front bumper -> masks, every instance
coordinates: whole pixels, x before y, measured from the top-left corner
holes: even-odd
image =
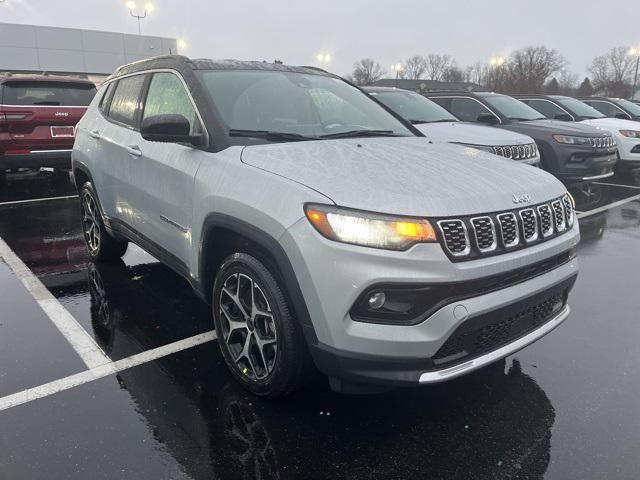
[[[71,169],[71,150],[64,150],[39,150],[28,153],[12,154],[0,154],[0,170],[10,170],[22,168],[38,168],[42,167]]]
[[[562,163],[561,170],[553,173],[559,178],[566,181],[584,181],[601,179],[609,177],[614,174],[614,169],[618,159],[617,151],[615,148],[598,151],[594,151],[593,149],[571,148],[564,146],[561,152],[565,160]]]
[[[530,299],[553,286],[568,282],[572,285],[578,270],[577,260],[573,258],[545,273],[507,287],[468,298],[454,300],[438,309],[425,320],[415,325],[396,325],[367,323],[353,320],[349,314],[351,307],[364,290],[379,283],[431,284],[465,282],[519,269],[561,254],[574,247],[579,239],[577,221],[571,231],[540,244],[518,251],[466,262],[454,263],[447,258],[439,244],[417,245],[405,253],[370,249],[332,242],[321,237],[303,219],[288,230],[280,240],[289,255],[308,308],[315,334],[310,350],[318,368],[329,376],[360,384],[397,384],[412,385],[455,377],[453,370],[439,376],[436,372],[459,366],[461,374],[476,369],[496,358],[482,354],[465,367],[449,362],[436,364],[434,357],[447,341],[462,324]],[[506,345],[498,345],[494,350],[510,352],[520,348],[551,330],[540,327],[523,333],[527,340],[514,338]],[[544,325],[559,324],[561,320],[549,319]]]

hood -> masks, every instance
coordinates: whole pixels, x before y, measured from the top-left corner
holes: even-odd
[[[613,133],[614,135],[618,135],[620,130],[631,130],[640,131],[640,122],[623,119],[609,118],[599,118],[597,119],[590,119],[581,121],[580,123],[585,124],[606,130]]]
[[[525,135],[497,128],[470,123],[462,122],[452,122],[448,123],[429,123],[413,125],[430,140],[454,143],[458,143],[474,145],[494,146],[515,145],[521,145],[533,143],[533,139]]]
[[[535,134],[536,132],[548,134],[574,135],[583,136],[601,136],[606,133],[595,127],[578,122],[571,122],[552,120],[535,120],[531,121],[526,121],[522,122],[514,121],[508,124],[506,128],[513,126],[518,128],[518,131],[524,131],[527,133]]]
[[[294,181],[322,193],[338,205],[375,212],[419,216],[442,216],[467,215],[512,209],[514,205],[512,195],[530,194],[532,204],[565,194],[566,188],[554,177],[539,169],[474,149],[446,143],[433,143],[421,137],[387,137],[280,143],[244,147],[242,154],[242,162]]]

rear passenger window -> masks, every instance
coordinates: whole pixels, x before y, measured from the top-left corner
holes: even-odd
[[[109,118],[117,122],[134,127],[136,126],[136,117],[137,113],[140,108],[140,96],[145,79],[145,75],[137,75],[124,78],[118,81],[109,110]]]
[[[480,115],[489,114],[493,115],[491,111],[475,100],[470,98],[450,98],[450,104],[449,111],[462,120],[469,122],[476,122]]]
[[[524,103],[526,103],[549,119],[555,119],[559,115],[567,115],[567,112],[557,106],[551,102],[544,100],[533,99],[531,100],[523,100]]]
[[[107,86],[103,95],[100,101],[99,109],[105,116],[108,111],[109,107],[114,91],[115,86],[117,82],[111,82]]]
[[[201,133],[200,125],[194,108],[190,98],[182,82],[175,74],[162,72],[154,74],[149,88],[145,104],[143,116],[143,120],[152,116],[170,114],[179,114],[186,118],[189,122],[191,128],[189,134],[194,135]]]

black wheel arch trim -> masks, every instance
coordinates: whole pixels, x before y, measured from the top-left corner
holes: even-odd
[[[272,236],[263,230],[247,222],[222,213],[211,213],[206,217],[202,228],[198,254],[199,284],[202,289],[206,288],[206,270],[205,253],[208,247],[208,242],[212,241],[208,236],[209,232],[216,228],[223,228],[245,237],[267,251],[275,261],[285,288],[287,297],[290,301],[296,316],[302,327],[305,338],[310,345],[315,345],[318,341],[304,297],[290,260],[280,243]],[[206,292],[201,292],[201,297],[203,293],[208,297]]]

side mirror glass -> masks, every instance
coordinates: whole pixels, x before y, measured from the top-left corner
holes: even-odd
[[[627,114],[623,112],[618,112],[617,114],[616,112],[615,118],[622,119],[631,120],[631,117]]]
[[[183,115],[175,114],[166,114],[164,115],[157,115],[149,117],[143,120],[141,128],[141,136],[147,141],[167,143],[188,143],[197,146],[202,145],[202,136],[190,136],[190,126],[189,122]]]
[[[499,123],[500,122],[499,118],[494,115],[490,113],[483,113],[479,115],[478,116],[476,120],[477,122],[490,125],[494,125]]]

